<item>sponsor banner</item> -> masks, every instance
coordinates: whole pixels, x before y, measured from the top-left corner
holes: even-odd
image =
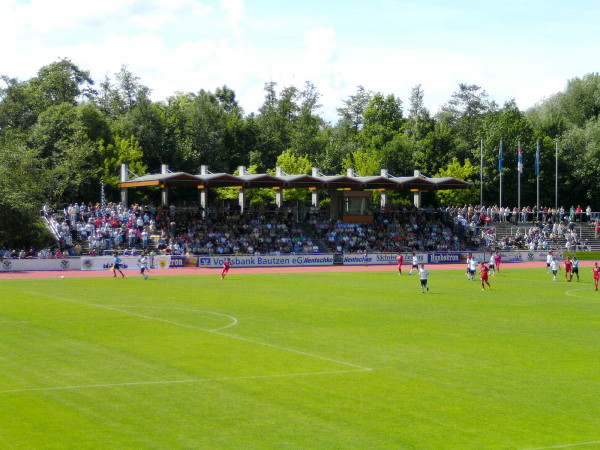
[[[364,265],[375,264],[376,255],[381,255],[376,253],[367,253],[366,259],[364,253],[344,253],[343,258],[343,265]]]
[[[367,260],[365,263],[365,255],[362,253],[345,253],[343,257],[343,265],[397,265],[397,253],[367,253]],[[429,255],[426,253],[417,253],[418,264],[429,263]],[[403,257],[403,265],[412,265],[412,253],[402,253]]]
[[[398,253],[374,253],[369,255],[369,264],[380,265],[386,264],[393,265],[397,265],[397,257]],[[417,259],[419,264],[431,262],[430,259],[431,259],[427,253],[417,253]],[[412,253],[401,253],[403,257],[403,265],[412,265],[412,260],[413,256]],[[364,260],[361,259],[360,263],[364,264]]]
[[[226,257],[229,257],[233,268],[237,266],[242,267],[267,267],[320,266],[329,266],[334,264],[334,254],[308,254],[306,255],[265,255],[215,256],[198,257],[198,266],[206,268],[221,268]]]
[[[81,267],[81,262],[79,258],[66,258],[64,259],[3,259],[0,263],[0,271],[52,271],[79,270]]]
[[[546,260],[548,253],[547,251],[513,251],[509,252],[501,251],[500,254],[502,258],[502,262],[546,262]],[[558,260],[563,260],[563,251],[552,251],[552,255]]]
[[[198,267],[198,263],[199,257],[197,256],[171,256],[170,265],[171,268],[183,268],[181,267],[189,268],[193,268]]]
[[[108,270],[113,264],[113,256],[99,256],[95,257],[81,257],[81,270]],[[133,256],[120,256],[121,262],[121,270],[135,269],[139,269],[138,260],[142,255]]]
[[[449,253],[433,253],[429,254],[429,264],[442,264],[461,263],[461,254],[457,252],[455,253],[447,252]]]
[[[158,256],[153,256],[151,262],[151,268],[158,269],[169,269],[171,266],[171,262],[172,256],[170,255],[156,255]]]
[[[513,251],[500,251],[499,254],[501,257],[501,262],[504,263],[533,262],[546,262],[546,258],[549,252],[545,251],[536,251],[517,250]],[[484,262],[488,263],[493,252],[471,252],[472,255],[478,263]],[[563,259],[563,251],[552,251],[552,254],[559,260]],[[466,259],[469,253],[465,252],[461,254],[461,262],[466,262]]]
[[[466,264],[467,259],[470,254],[478,264],[482,262],[488,262],[491,253],[479,252],[464,252],[460,253],[460,262]]]

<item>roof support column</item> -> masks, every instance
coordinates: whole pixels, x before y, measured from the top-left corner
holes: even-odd
[[[319,195],[317,190],[316,189],[311,192],[311,205],[317,208],[318,208],[319,204]],[[318,177],[319,175],[319,169],[314,167],[312,169],[312,176],[314,177]]]
[[[200,205],[202,209],[202,216],[206,218],[208,207],[208,189],[205,187],[203,187],[199,189],[199,199]],[[208,172],[208,166],[206,165],[201,165],[200,170],[200,175],[206,175]]]
[[[380,206],[382,210],[386,208],[388,205],[388,192],[386,191],[382,191],[381,193],[380,202]],[[387,178],[389,178],[388,170],[386,169],[381,169],[381,176]]]
[[[275,199],[276,205],[279,209],[282,208],[283,204],[283,190],[282,188],[278,188],[275,192]],[[283,170],[284,169],[280,167],[276,167],[276,177],[280,177],[284,175]]]
[[[122,164],[121,167],[120,176],[120,180],[121,182],[125,182],[129,180],[129,172],[128,165],[126,164]],[[121,188],[121,203],[126,209],[128,206],[128,188]]]
[[[238,198],[239,200],[240,211],[243,213],[245,209],[246,201],[246,192],[244,188],[240,189],[240,190]],[[244,166],[239,166],[238,171],[238,175],[242,176],[246,175],[246,167]]]
[[[414,206],[419,209],[421,208],[421,203],[422,199],[421,195],[421,191],[417,190],[415,190],[413,198]],[[414,176],[416,177],[420,177],[420,170],[414,170]]]
[[[161,192],[161,202],[162,206],[168,206],[169,198],[169,192],[168,188],[164,187],[162,187]],[[169,171],[168,165],[163,164],[162,166],[161,164],[161,174],[167,174]]]

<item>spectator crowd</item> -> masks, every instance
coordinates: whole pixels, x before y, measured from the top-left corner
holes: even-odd
[[[579,240],[573,226],[577,221],[588,222],[600,231],[600,220],[589,208],[573,207],[566,211],[562,208],[508,208],[465,205],[458,207],[416,209],[411,207],[389,208],[373,215],[371,222],[351,223],[328,219],[328,212],[311,207],[299,222],[289,208],[270,212],[262,208],[249,210],[242,213],[237,209],[227,207],[205,211],[197,207],[160,206],[133,204],[127,207],[119,203],[95,204],[70,204],[61,211],[52,211],[45,205],[42,212],[59,243],[55,247],[38,250],[0,250],[0,258],[61,258],[85,254],[96,255],[114,251],[133,253],[150,249],[167,254],[179,255],[238,254],[275,254],[333,252],[384,252],[490,250],[524,249],[531,250],[548,250],[564,240],[566,250],[586,247],[587,243]],[[507,222],[517,226],[517,232],[509,236],[497,237],[495,225],[499,222]]]

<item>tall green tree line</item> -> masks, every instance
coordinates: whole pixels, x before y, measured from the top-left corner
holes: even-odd
[[[174,170],[197,173],[201,164],[207,164],[212,171],[233,173],[241,164],[260,172],[271,171],[283,161],[291,167],[315,166],[327,174],[343,173],[350,166],[360,175],[377,175],[382,167],[397,176],[411,175],[416,168],[428,176],[463,176],[476,185],[476,189],[460,197],[441,195],[428,199],[441,204],[459,201],[478,203],[482,191],[484,205],[499,203],[498,147],[501,138],[504,146],[503,203],[512,206],[517,202],[517,142],[523,146],[525,168],[521,176],[522,207],[536,202],[535,147],[539,140],[541,150],[540,167],[541,205],[554,206],[555,148],[559,154],[559,202],[565,206],[587,204],[600,211],[600,201],[594,196],[600,176],[600,121],[600,76],[596,73],[569,80],[566,89],[546,99],[527,111],[521,111],[513,100],[498,106],[481,86],[462,83],[435,115],[425,108],[426,93],[420,85],[414,86],[406,102],[390,93],[373,92],[362,86],[340,103],[336,122],[323,120],[318,88],[308,81],[302,86],[279,87],[275,82],[265,83],[263,103],[256,113],[245,113],[232,89],[224,85],[211,91],[201,87],[195,92],[176,92],[163,101],[151,101],[151,89],[124,65],[119,72],[96,83],[91,74],[66,58],[42,67],[32,79],[20,80],[1,74],[0,80],[0,246],[15,236],[14,221],[19,214],[34,217],[42,203],[57,204],[99,200],[100,185],[105,183],[109,198],[117,199],[118,166],[126,162],[137,175],[158,171],[162,163]],[[149,190],[141,194],[151,201],[158,201],[158,193]],[[479,166],[483,155],[483,173]],[[297,192],[293,197],[302,200]]]

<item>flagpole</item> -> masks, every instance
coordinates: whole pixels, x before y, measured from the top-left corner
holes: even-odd
[[[502,174],[503,170],[502,163],[502,156],[503,158],[502,151],[502,139],[500,139],[499,154],[499,172],[500,176],[499,179],[500,183],[499,196],[499,206],[501,209],[502,205]]]
[[[540,200],[539,199],[539,164],[540,154],[539,139],[537,139],[536,146],[536,160],[535,164],[536,178],[536,212],[537,210],[536,216],[536,220],[539,221]]]
[[[558,209],[558,140],[555,140],[555,209]]]
[[[481,138],[480,143],[480,206],[484,205],[483,204],[483,138]]]
[[[521,148],[520,139],[518,142],[518,206],[517,204],[519,212],[521,209],[521,176],[522,166],[520,163],[521,159]]]

